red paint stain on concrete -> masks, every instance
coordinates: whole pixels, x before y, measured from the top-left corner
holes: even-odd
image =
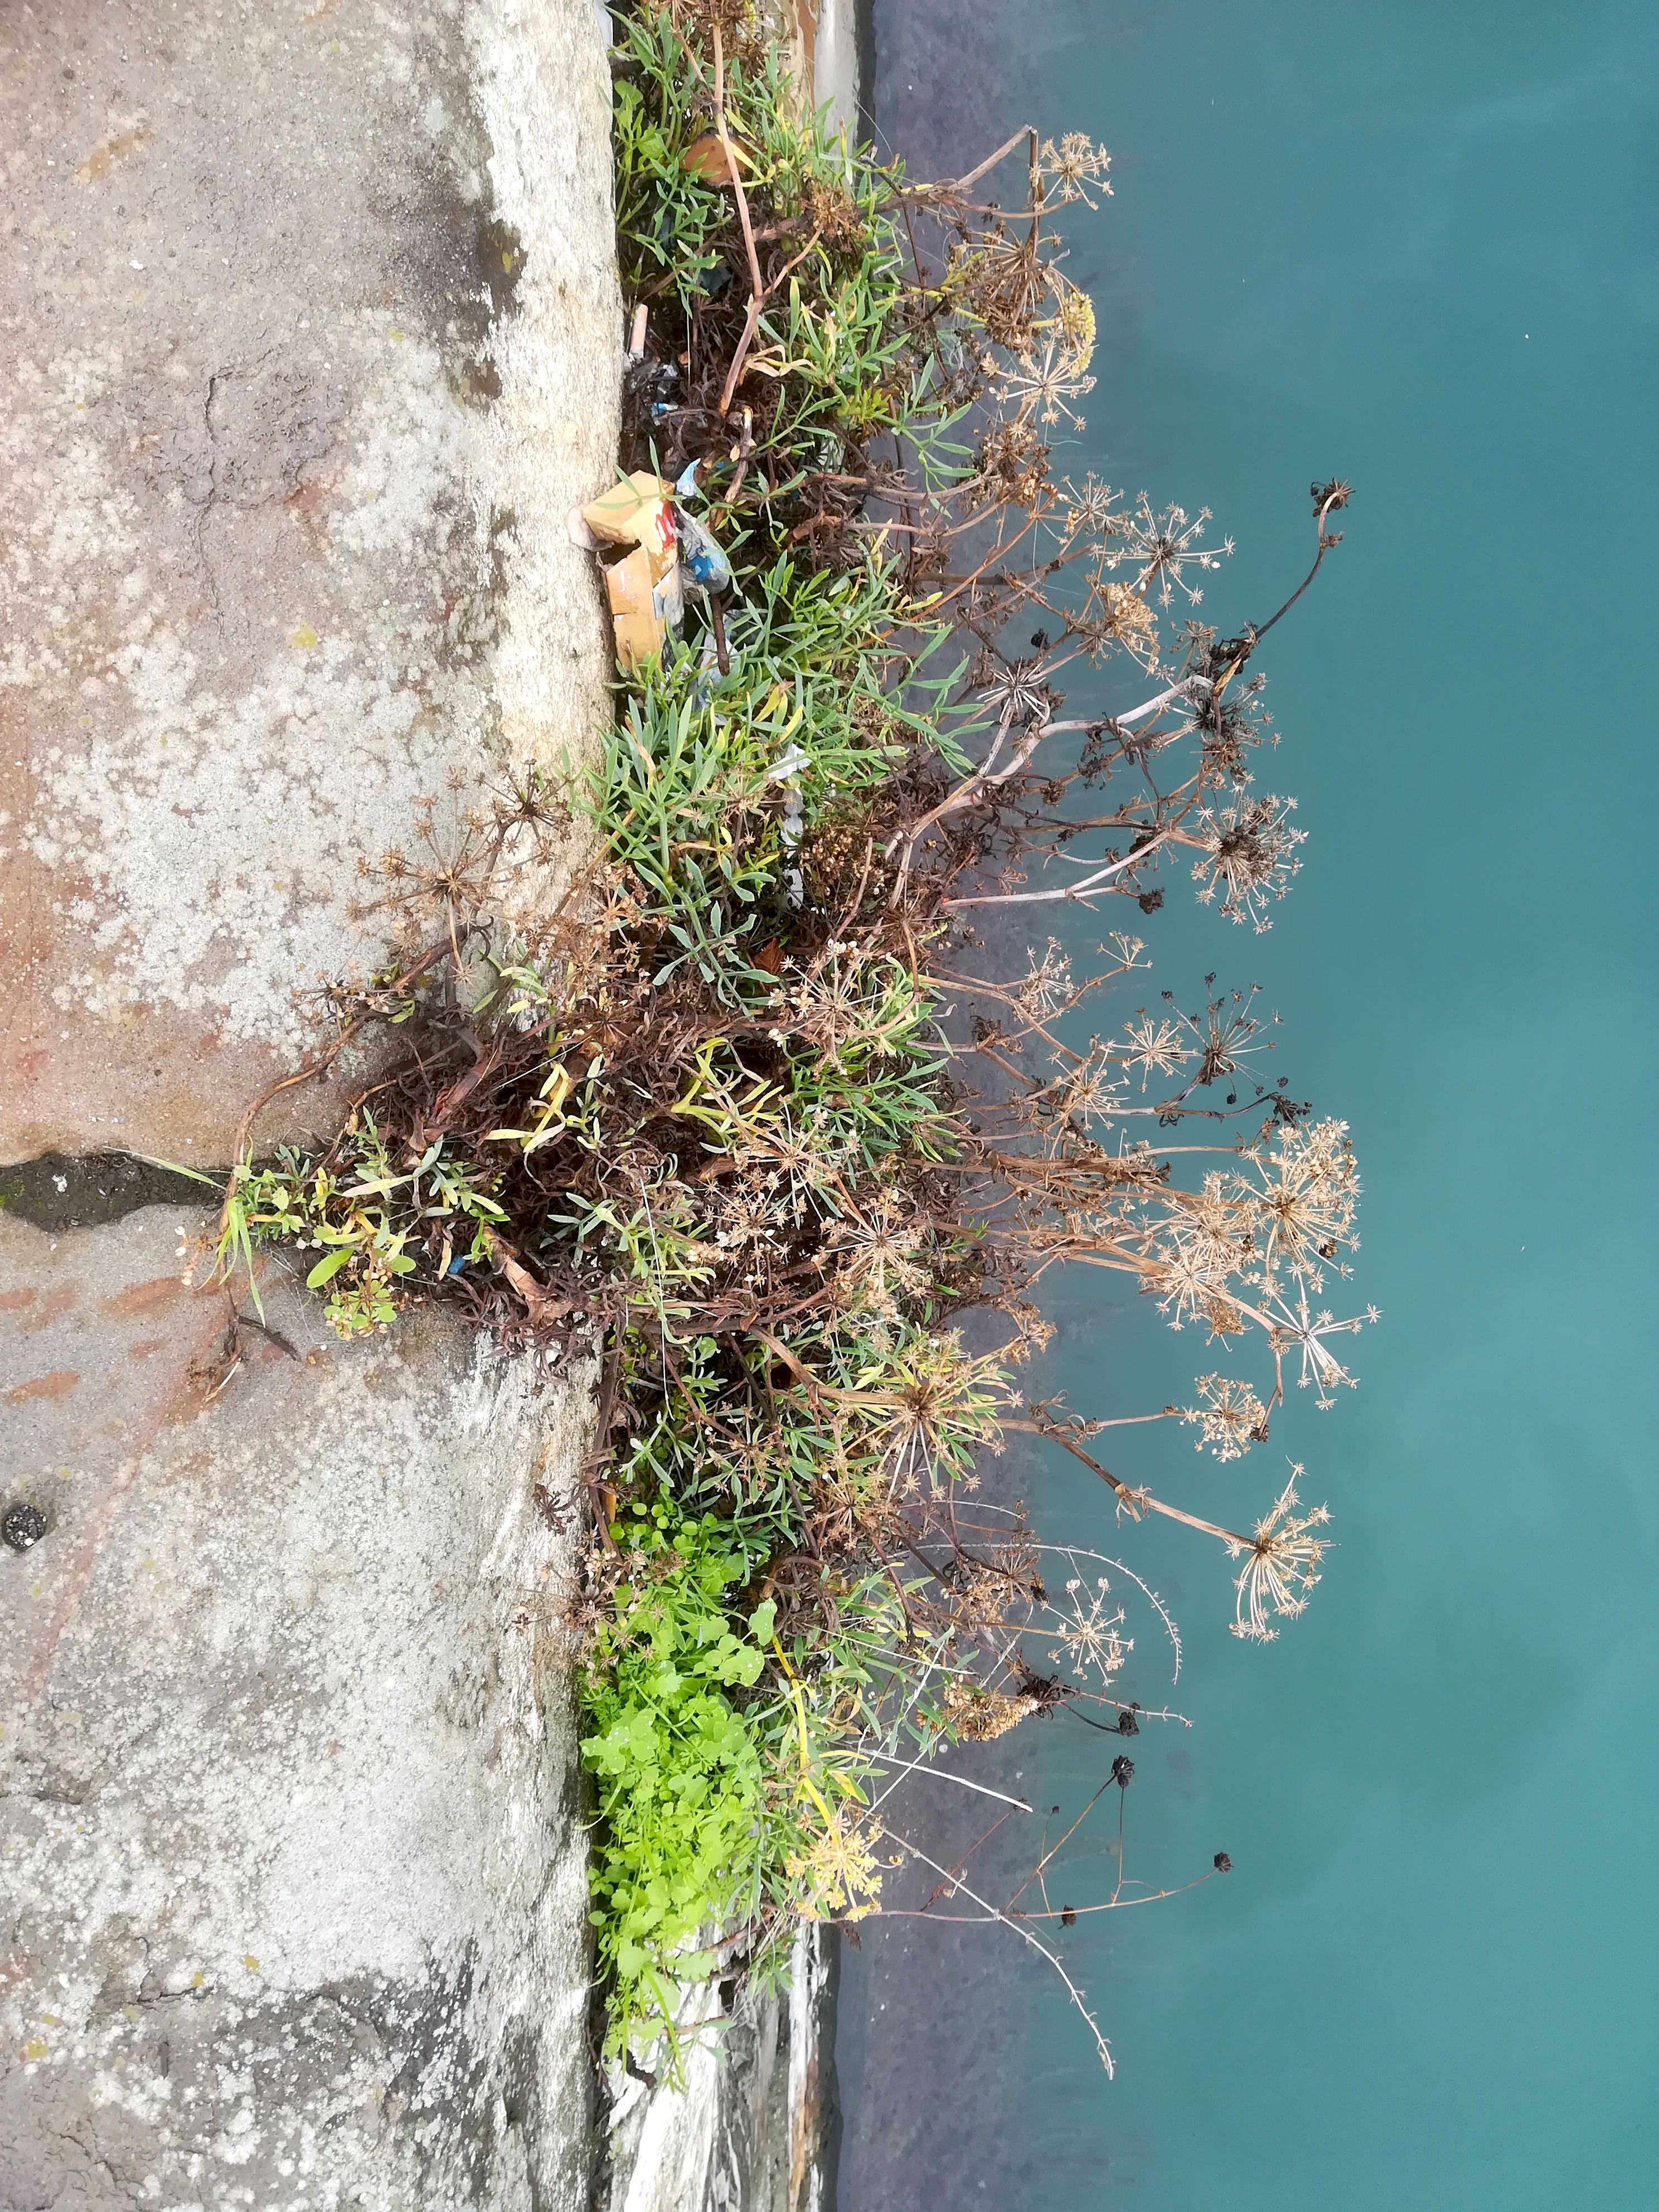
[[[77,1385],[81,1377],[78,1370],[66,1370],[54,1371],[10,1388],[0,1394],[5,1403],[15,1405],[31,1401],[59,1398]]]
[[[180,1295],[182,1286],[177,1276],[168,1275],[137,1285],[103,1301],[100,1310],[105,1314],[122,1317],[135,1317],[152,1312]]]
[[[78,166],[75,173],[77,180],[85,183],[99,182],[107,176],[114,165],[127,157],[151,137],[149,127],[140,125],[106,139]]]
[[[81,1286],[77,1282],[59,1285],[48,1292],[38,1307],[30,1311],[21,1328],[26,1333],[33,1333],[45,1328],[67,1311],[77,1300]]]

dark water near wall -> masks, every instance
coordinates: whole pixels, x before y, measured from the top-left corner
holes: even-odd
[[[1139,1739],[1129,1870],[1177,1879],[1224,1845],[1238,1870],[1183,1900],[1079,1927],[1067,1941],[1121,2062],[1109,2087],[1058,1996],[1005,1934],[869,1929],[842,1981],[841,2212],[1067,2212],[1122,2199],[1164,2212],[1504,2212],[1659,2203],[1654,1858],[1659,1521],[1653,1449],[1656,707],[1647,666],[1654,631],[1659,315],[1659,19],[1651,5],[1253,0],[875,0],[875,122],[920,173],[957,172],[1021,122],[1088,130],[1114,149],[1116,198],[1073,234],[1103,334],[1087,434],[1060,465],[1215,513],[1241,547],[1204,609],[1226,628],[1272,605],[1304,556],[1309,479],[1341,472],[1358,489],[1338,562],[1263,654],[1284,742],[1272,781],[1301,798],[1306,865],[1269,938],[1250,938],[1172,899],[1150,933],[1160,982],[1187,997],[1206,969],[1266,987],[1295,1091],[1352,1121],[1368,1189],[1359,1289],[1386,1316],[1359,1347],[1363,1386],[1329,1416],[1294,1404],[1266,1453],[1221,1469],[1156,1431],[1133,1467],[1206,1513],[1257,1510],[1289,1451],[1333,1507],[1340,1544],[1307,1616],[1265,1651],[1230,1639],[1224,1562],[1174,1529],[1121,1539],[1181,1616],[1191,1732]],[[1048,1378],[1089,1409],[1156,1407],[1202,1357],[1195,1340],[1076,1285]],[[1103,1770],[1097,1740],[1054,1723],[1007,1738],[998,1771],[1073,1805]],[[1020,1469],[1041,1520],[1118,1540],[1080,1471]],[[1143,1624],[1135,1690],[1163,1694]]]

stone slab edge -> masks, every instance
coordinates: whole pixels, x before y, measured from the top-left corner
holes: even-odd
[[[615,452],[619,328],[610,205],[607,19],[592,0],[276,0],[64,1],[0,23],[11,204],[0,602],[0,839],[7,924],[0,1146],[9,1158],[118,1146],[220,1161],[245,1100],[316,1033],[295,977],[368,971],[386,940],[348,908],[355,862],[421,836],[420,802],[436,800],[443,835],[491,781],[591,743],[611,673],[603,609],[562,516],[608,477]],[[568,1574],[589,1388],[501,1364],[435,1316],[364,1346],[329,1342],[314,1302],[273,1275],[258,1309],[180,1279],[201,1216],[155,1209],[58,1237],[0,1218],[0,1486],[48,1522],[33,1550],[0,1553],[0,2193],[4,2212],[147,2206],[579,2210],[590,2184],[586,1879],[570,1686],[554,1594]],[[465,264],[471,239],[516,267],[511,311],[477,317]],[[343,181],[293,228],[312,132]],[[355,210],[386,252],[365,272],[345,219]]]

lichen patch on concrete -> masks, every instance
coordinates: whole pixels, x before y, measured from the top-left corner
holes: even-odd
[[[486,590],[485,540],[471,511],[447,512],[453,463],[465,455],[474,428],[448,392],[434,347],[391,341],[386,314],[375,310],[347,324],[335,349],[363,386],[333,500],[313,525],[314,547],[264,619],[241,684],[224,689],[210,613],[180,612],[160,590],[124,591],[118,608],[88,611],[101,629],[96,665],[88,668],[76,580],[88,570],[138,562],[139,504],[88,436],[74,440],[69,472],[0,452],[17,496],[33,494],[50,524],[7,533],[28,558],[33,603],[45,617],[33,640],[12,636],[0,681],[27,696],[79,670],[77,727],[40,749],[33,807],[10,834],[61,893],[53,902],[82,961],[39,983],[60,1014],[107,1018],[137,1002],[210,1016],[219,1037],[297,1049],[316,1026],[316,994],[328,981],[362,974],[385,946],[349,919],[359,860],[372,863],[459,763],[482,783],[493,754],[487,686],[465,642],[440,656],[439,647],[465,627],[460,608],[362,597],[371,557],[391,582],[471,532],[471,600]],[[264,477],[230,473],[210,456],[199,477],[175,439],[164,498],[186,509],[195,490],[202,588],[216,598],[215,499],[228,500],[239,518],[258,501],[291,498],[289,475],[274,455]],[[80,364],[55,364],[56,412],[87,405],[62,395],[108,385]]]

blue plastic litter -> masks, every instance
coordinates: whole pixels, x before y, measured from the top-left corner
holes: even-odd
[[[674,511],[679,538],[681,562],[688,582],[696,589],[713,596],[725,596],[732,589],[732,574],[724,552],[704,526],[677,503]]]

